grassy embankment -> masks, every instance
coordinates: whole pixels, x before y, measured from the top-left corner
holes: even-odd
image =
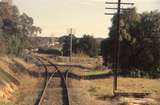
[[[21,59],[17,58],[13,58],[11,59],[7,57],[0,57],[0,105],[24,105],[28,104],[30,105],[35,103],[35,99],[37,95],[37,93],[35,90],[37,89],[38,79],[34,77],[27,74],[27,70],[35,69],[35,65],[29,64],[28,64],[24,61]],[[26,72],[25,73],[21,71],[25,71],[26,69]]]

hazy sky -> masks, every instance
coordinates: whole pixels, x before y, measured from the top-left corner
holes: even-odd
[[[86,33],[87,34],[91,34],[95,36],[96,37],[105,37],[107,36],[108,28],[110,25],[110,16],[106,16],[103,14],[107,11],[104,9],[107,5],[103,3],[108,0],[13,0],[14,4],[16,4],[19,8],[21,12],[25,12],[30,16],[34,18],[35,24],[41,27],[43,31],[43,35],[49,35],[53,34],[55,36],[60,36],[66,34],[68,28],[73,27],[76,31],[76,32],[79,36]],[[148,11],[158,9],[160,10],[160,0],[121,0],[124,1],[130,1],[136,3],[136,6],[139,12]],[[114,0],[109,0],[112,1]]]

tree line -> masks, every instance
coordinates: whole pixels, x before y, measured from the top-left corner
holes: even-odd
[[[86,55],[91,57],[95,57],[98,56],[98,55],[100,51],[100,43],[98,43],[98,41],[93,36],[89,35],[83,35],[83,37],[79,38],[75,37],[77,36],[72,35],[72,50],[73,54],[78,54],[82,53]],[[62,51],[64,56],[70,56],[70,49],[71,45],[70,43],[71,39],[71,35],[66,35],[61,37],[60,36],[59,41],[62,46]]]
[[[123,75],[131,76],[136,77],[141,77],[145,76],[155,78],[160,76],[160,12],[157,10],[149,12],[139,13],[137,13],[136,8],[134,8],[129,11],[125,10],[122,11],[120,22],[120,41],[119,62],[119,68],[118,66],[119,72]],[[104,60],[104,64],[109,67],[113,68],[115,62],[115,58],[117,45],[116,46],[117,36],[117,29],[116,31],[117,25],[117,17],[115,14],[112,19],[112,26],[110,27],[109,38],[107,38],[101,43],[102,55]]]

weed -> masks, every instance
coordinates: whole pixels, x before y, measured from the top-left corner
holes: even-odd
[[[97,90],[97,88],[92,86],[87,90],[90,92],[96,92]]]
[[[124,103],[117,104],[120,105],[130,105],[126,102],[122,102]]]

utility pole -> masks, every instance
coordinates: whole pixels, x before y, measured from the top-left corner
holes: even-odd
[[[117,13],[112,13],[114,12],[110,13],[105,13],[105,15],[117,15],[117,29],[116,44],[115,52],[116,56],[112,59],[114,59],[113,68],[113,74],[114,72],[113,76],[114,74],[113,87],[113,91],[114,95],[117,90],[118,88],[117,82],[118,84],[118,76],[119,62],[120,47],[120,20],[121,10],[128,10],[128,8],[124,9],[126,8],[121,8],[121,5],[134,5],[134,3],[125,3],[120,1],[122,0],[118,0],[118,2],[105,2],[105,4],[109,5],[107,6],[112,5],[116,5],[118,6],[114,8],[110,7],[106,7],[105,9],[110,10],[117,10]]]
[[[70,31],[70,63],[72,63],[72,50],[73,44],[72,46],[73,42],[73,28],[71,28]]]
[[[70,46],[69,50],[70,54],[69,61],[71,65],[72,62],[72,56],[73,50],[72,52],[73,46],[73,36],[75,32],[73,28],[70,28],[68,31],[68,33],[70,37]]]

